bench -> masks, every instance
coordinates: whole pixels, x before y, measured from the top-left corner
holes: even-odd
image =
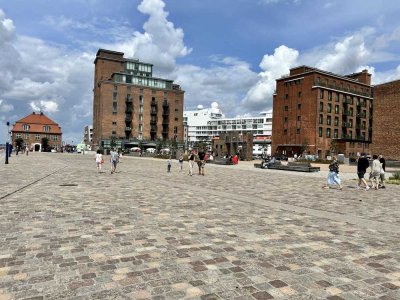
[[[270,169],[275,169],[292,171],[307,172],[316,172],[320,171],[320,167],[312,167],[310,162],[305,162],[307,161],[301,162],[288,162],[288,165],[284,165],[279,161],[276,162],[268,165],[267,168]]]
[[[227,159],[216,159],[212,160],[207,160],[206,163],[221,165],[233,165],[233,162],[231,160]]]

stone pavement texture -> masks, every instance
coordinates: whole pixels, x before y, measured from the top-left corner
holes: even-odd
[[[169,174],[164,160],[123,157],[116,173],[111,175],[107,157],[104,173],[97,174],[93,156],[72,154],[32,153],[12,157],[9,165],[0,164],[0,299],[257,299],[400,299],[400,186],[389,185],[387,189],[367,192],[355,189],[355,174],[343,174],[344,191],[321,189],[326,180],[326,173],[309,174],[250,168],[245,164],[234,166],[206,165],[206,176],[187,176],[187,164],[183,173],[178,172],[178,163]]]

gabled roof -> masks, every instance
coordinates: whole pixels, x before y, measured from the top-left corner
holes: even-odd
[[[12,131],[15,132],[32,132],[56,134],[61,134],[61,127],[55,122],[46,116],[41,112],[42,113],[37,113],[33,112],[33,113],[17,121],[16,122],[13,127]],[[48,132],[44,132],[43,127],[45,125],[49,125],[50,127],[50,131]],[[23,125],[28,124],[30,127],[28,131],[23,130]]]

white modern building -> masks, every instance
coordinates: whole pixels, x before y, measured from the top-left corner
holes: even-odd
[[[87,145],[92,145],[93,139],[93,127],[92,125],[88,125],[84,127],[84,132],[83,143]]]
[[[205,108],[201,105],[197,106],[197,110],[189,111],[184,111],[183,117],[184,123],[184,141],[186,145],[192,145],[197,142],[211,142],[212,138],[219,135],[221,133],[233,132],[244,133],[252,133],[254,138],[253,143],[255,145],[259,145],[265,148],[270,148],[272,129],[272,112],[261,112],[258,117],[244,117],[226,118],[220,109],[218,103],[213,102],[210,108]]]

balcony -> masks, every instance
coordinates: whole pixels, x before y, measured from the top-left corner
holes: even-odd
[[[132,103],[133,101],[131,97],[127,97],[126,99],[126,103]]]
[[[163,111],[162,115],[165,116],[169,116],[169,110],[163,110]]]
[[[150,115],[151,114],[152,115],[156,115],[157,113],[157,109],[154,109],[157,107],[151,107]]]
[[[314,81],[314,86],[319,87],[324,87],[329,88],[333,90],[338,91],[345,93],[350,93],[361,96],[368,97],[372,98],[372,94],[350,89],[341,88],[340,86],[336,86],[331,84],[327,84],[323,82]]]
[[[366,118],[366,113],[357,113],[357,117],[362,118]]]
[[[342,113],[343,115],[348,116],[353,116],[353,111],[345,111],[345,109]]]
[[[153,128],[153,126],[150,130],[151,133],[156,133],[157,132],[157,128]]]
[[[133,115],[131,114],[127,114],[125,117],[125,121],[127,122],[131,122],[133,118]]]
[[[132,114],[133,113],[133,109],[131,107],[127,107],[125,111],[126,114]]]
[[[130,127],[125,127],[125,131],[132,131],[132,128]]]
[[[157,106],[157,102],[154,100],[151,101],[151,106]]]
[[[155,125],[153,124],[157,124],[157,120],[155,120],[151,119],[150,122],[150,124]]]
[[[355,136],[355,140],[364,141],[365,141],[365,136],[361,135],[357,135],[359,136]]]
[[[168,107],[169,105],[168,101],[163,101],[162,107],[163,106],[164,107]]]

